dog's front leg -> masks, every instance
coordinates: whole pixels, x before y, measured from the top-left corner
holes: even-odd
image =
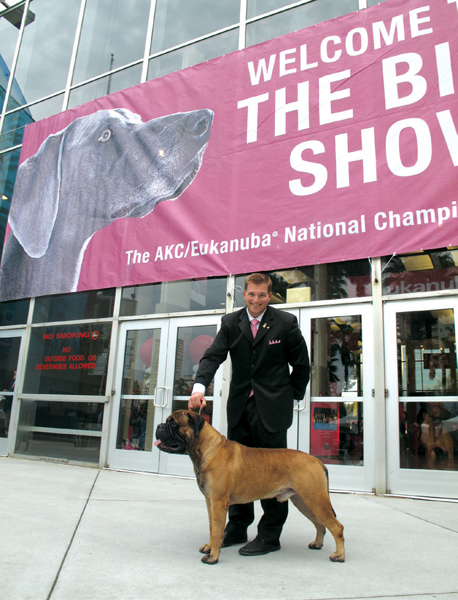
[[[210,532],[210,539],[208,543],[200,547],[199,551],[203,554],[210,554],[211,549],[211,545],[212,525],[212,515],[211,504],[210,500],[206,497],[205,496],[208,515]]]
[[[220,551],[222,545],[228,507],[228,503],[224,500],[209,500],[210,506],[209,510],[210,520],[210,533],[209,550],[211,551],[202,558],[202,562],[209,564],[215,564],[218,562]]]

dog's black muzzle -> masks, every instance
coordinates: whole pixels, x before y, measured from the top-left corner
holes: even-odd
[[[186,442],[183,438],[172,431],[170,426],[166,423],[162,423],[157,426],[156,433],[157,442],[154,444],[162,451],[175,454],[186,454]]]

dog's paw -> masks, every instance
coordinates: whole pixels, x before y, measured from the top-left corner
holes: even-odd
[[[218,558],[214,559],[208,554],[208,555],[203,556],[201,560],[202,560],[203,563],[211,565],[218,563]]]
[[[210,554],[211,550],[211,549],[210,545],[206,544],[204,544],[201,548],[200,546],[199,552],[203,554]]]
[[[316,550],[320,550],[322,547],[322,545],[318,545],[317,543],[313,542],[312,542],[308,545],[309,549]]]
[[[332,562],[341,562],[341,563],[345,562],[345,556],[342,556],[335,552],[329,557]]]

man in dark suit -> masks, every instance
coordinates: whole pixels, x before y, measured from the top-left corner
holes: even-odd
[[[287,429],[292,425],[294,400],[301,400],[304,396],[310,371],[307,347],[295,317],[289,313],[272,308],[269,304],[272,294],[272,283],[269,277],[263,274],[255,273],[246,277],[244,295],[246,307],[236,312],[225,315],[222,319],[221,327],[211,347],[205,352],[198,369],[192,394],[188,404],[190,409],[204,408],[206,404],[204,393],[219,366],[226,358],[229,351],[232,363],[232,376],[227,407],[228,425],[228,438],[250,447],[287,448]],[[288,513],[288,503],[279,503],[275,498],[261,501],[264,513],[258,525],[258,535],[253,541],[240,548],[239,553],[247,556],[264,554],[281,549],[279,538]],[[223,547],[247,542],[247,529],[254,519],[254,508],[253,503],[229,507],[229,520],[224,534]]]

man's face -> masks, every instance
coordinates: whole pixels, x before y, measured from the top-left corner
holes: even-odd
[[[272,292],[268,293],[268,284],[262,284],[258,285],[251,283],[249,283],[246,290],[243,293],[248,311],[252,317],[257,318],[264,312],[272,296]]]

